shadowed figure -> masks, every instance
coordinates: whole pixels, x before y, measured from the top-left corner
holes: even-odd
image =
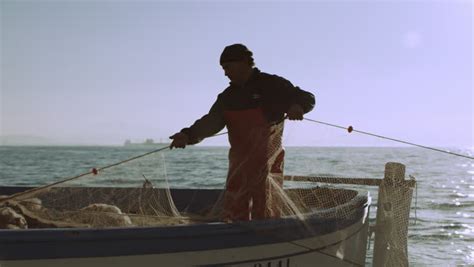
[[[220,58],[220,63],[231,84],[220,94],[208,113],[196,121],[190,126],[171,136],[172,142],[170,148],[183,148],[187,145],[195,144],[227,127],[230,146],[229,155],[229,167],[224,196],[223,219],[229,221],[243,221],[253,219],[278,218],[281,214],[281,200],[278,196],[283,183],[283,171],[284,151],[282,147],[282,139],[285,117],[291,120],[302,120],[304,114],[312,110],[315,103],[314,95],[295,86],[287,80],[281,77],[261,72],[255,65],[252,52],[245,46],[241,44],[234,44],[224,48]]]

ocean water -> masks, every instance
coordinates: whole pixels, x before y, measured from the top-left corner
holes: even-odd
[[[285,164],[285,174],[383,178],[385,162],[399,162],[406,165],[406,175],[413,175],[417,181],[417,189],[413,196],[410,220],[408,246],[410,266],[474,266],[474,160],[449,155],[418,148],[405,147],[401,148],[383,147],[363,148],[345,147],[287,147],[286,151]],[[227,147],[204,147],[198,146],[184,149],[167,150],[105,170],[111,174],[99,179],[89,176],[79,179],[77,183],[93,186],[141,186],[145,177],[155,184],[165,184],[175,188],[223,188],[227,169]],[[104,167],[150,151],[155,148],[148,147],[0,147],[0,186],[40,186],[90,171],[94,167]],[[467,149],[451,149],[451,151],[472,156],[474,151]],[[376,188],[368,188],[376,201]]]

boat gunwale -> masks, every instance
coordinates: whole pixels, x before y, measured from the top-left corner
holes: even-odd
[[[357,191],[357,195],[342,205],[306,214],[304,222],[294,217],[288,217],[277,219],[228,223],[216,222],[186,225],[138,227],[88,228],[55,228],[8,230],[0,230],[0,259],[4,260],[82,257],[96,257],[105,254],[109,256],[154,254],[229,248],[270,244],[280,242],[285,242],[322,235],[341,230],[363,219],[370,204],[370,196]],[[347,219],[342,220],[336,216],[330,217],[323,217],[324,214],[336,214],[335,209],[350,209],[354,214]],[[96,248],[97,243],[101,243],[105,246],[113,246],[110,250],[103,248],[95,251],[87,246],[93,242]],[[127,250],[116,247],[122,240],[130,245]],[[69,251],[68,246],[84,248],[76,252],[72,247]],[[43,253],[35,252],[35,248],[40,248]],[[50,251],[55,247],[60,251]],[[0,187],[0,191],[6,187]],[[32,253],[24,253],[28,250]]]

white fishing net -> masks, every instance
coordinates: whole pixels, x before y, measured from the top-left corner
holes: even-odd
[[[186,209],[180,211],[176,206],[170,188],[164,155],[169,152],[164,150],[130,159],[100,168],[96,168],[83,175],[66,179],[59,183],[37,188],[11,196],[5,196],[0,205],[13,210],[26,218],[28,228],[61,227],[79,227],[156,226],[215,221],[224,221],[228,222],[279,218],[283,216],[300,216],[311,211],[314,207],[331,205],[327,200],[339,203],[350,200],[353,195],[353,191],[348,191],[346,196],[337,193],[338,197],[328,196],[329,190],[324,195],[311,193],[315,189],[285,190],[283,186],[283,162],[284,152],[279,138],[272,138],[283,131],[283,124],[271,126],[270,132],[257,130],[245,149],[232,148],[229,153],[229,171],[225,186],[220,190],[215,199],[207,202],[198,213],[188,213]],[[183,207],[197,204],[201,199],[190,199]]]
[[[354,224],[361,220],[361,211],[370,203],[365,192],[352,186],[335,186],[335,184],[354,184],[380,186],[377,216],[382,219],[373,230],[377,233],[375,245],[377,252],[374,260],[384,266],[407,266],[407,252],[406,240],[413,181],[404,180],[404,172],[398,164],[388,165],[385,179],[377,182],[369,179],[351,179],[340,177],[308,176],[285,176],[283,172],[283,155],[280,140],[275,139],[270,142],[260,142],[258,138],[267,138],[255,136],[254,145],[245,151],[231,150],[229,154],[230,162],[229,173],[224,187],[212,189],[206,188],[171,188],[169,181],[173,179],[167,172],[166,149],[124,160],[54,184],[36,188],[0,197],[0,228],[11,229],[55,228],[161,227],[177,225],[201,224],[214,222],[233,223],[250,220],[268,222],[284,218],[292,218],[301,222],[299,230],[314,233],[318,231],[305,221],[310,218],[325,219],[327,224],[344,225],[349,222]],[[282,126],[275,126],[270,134],[283,130]],[[343,254],[334,249],[335,256],[345,260]],[[235,154],[244,153],[245,157]],[[367,237],[369,233],[362,235]]]

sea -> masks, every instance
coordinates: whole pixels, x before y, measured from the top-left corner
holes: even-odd
[[[408,235],[408,250],[410,266],[474,266],[474,160],[415,147],[285,147],[285,174],[291,175],[383,178],[385,163],[390,162],[398,162],[406,165],[406,176],[415,178],[418,186],[413,190]],[[114,170],[114,175],[106,179],[95,180],[93,176],[87,176],[74,182],[88,186],[141,186],[146,178],[153,183],[168,186],[172,188],[224,188],[228,164],[227,147],[190,146],[185,149],[176,149],[170,150],[166,148],[143,146],[131,147],[115,146],[0,146],[0,186],[41,186],[89,172],[93,168],[100,168],[115,165],[104,171]],[[473,148],[440,148],[453,152],[473,156],[474,152]],[[374,198],[372,205],[376,206],[377,188],[366,188]],[[371,266],[371,253],[369,253],[366,266]],[[123,162],[134,157],[138,159]]]

